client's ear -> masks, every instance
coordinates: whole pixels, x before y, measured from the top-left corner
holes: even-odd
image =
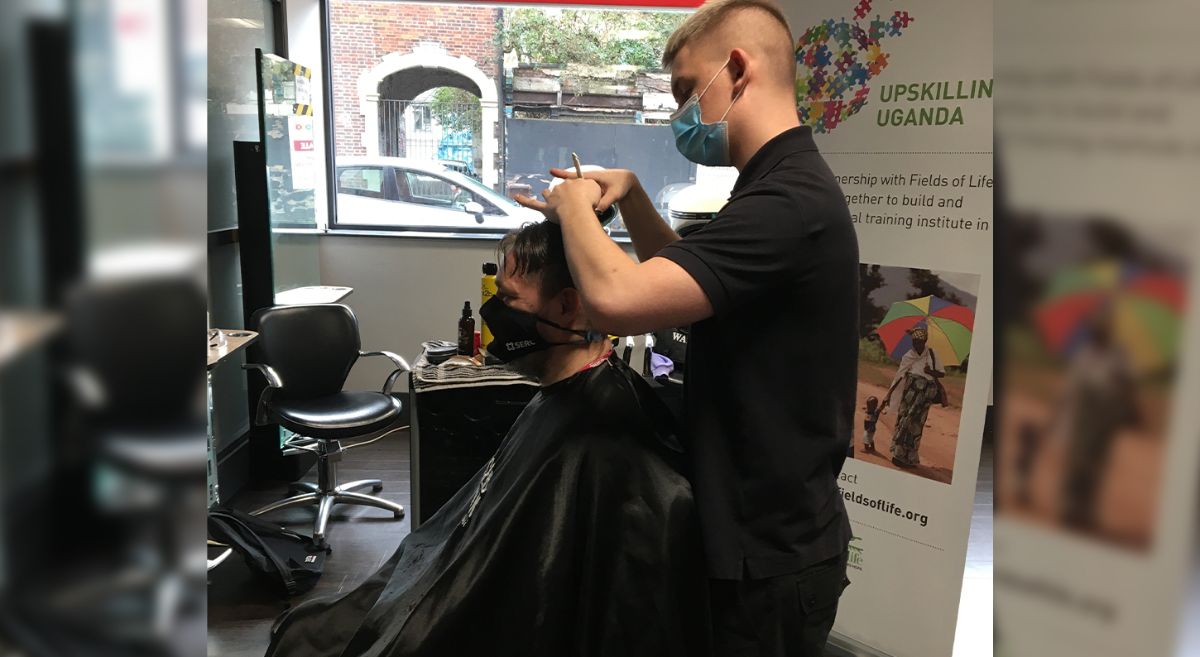
[[[564,326],[570,326],[582,313],[582,305],[581,298],[578,291],[574,288],[565,288],[559,295],[560,312],[565,321]]]

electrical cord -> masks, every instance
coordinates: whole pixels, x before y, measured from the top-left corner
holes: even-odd
[[[384,433],[372,439],[357,443],[342,446],[342,451],[344,451],[355,448],[368,445],[374,443],[391,434],[400,431],[409,429],[411,425],[406,425],[404,426],[395,428]]]

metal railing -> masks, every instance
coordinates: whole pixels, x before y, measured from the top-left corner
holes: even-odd
[[[482,165],[482,103],[445,103],[382,99],[379,102],[379,151],[380,155],[430,160],[450,160],[463,163],[470,173],[477,174]]]

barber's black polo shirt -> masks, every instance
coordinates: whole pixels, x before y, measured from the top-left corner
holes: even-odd
[[[677,263],[699,283],[713,306],[714,316],[693,325],[689,341],[685,382],[685,418],[694,483],[711,578],[755,579],[791,573],[843,553],[852,534],[837,484],[852,432],[857,372],[859,286],[857,239],[842,191],[815,144],[809,127],[798,127],[778,135],[759,150],[741,172],[728,203],[709,224],[664,248],[658,255]]]

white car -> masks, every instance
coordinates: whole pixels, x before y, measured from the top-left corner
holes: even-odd
[[[339,157],[336,162],[337,222],[340,226],[388,227],[451,232],[463,230],[503,233],[528,223],[544,220],[542,213],[521,206],[477,181],[452,170],[438,161],[387,157]]]
[[[669,225],[681,236],[685,236],[714,219],[727,202],[732,190],[732,180],[715,180],[703,185],[695,184],[687,185],[671,194],[668,204]]]

